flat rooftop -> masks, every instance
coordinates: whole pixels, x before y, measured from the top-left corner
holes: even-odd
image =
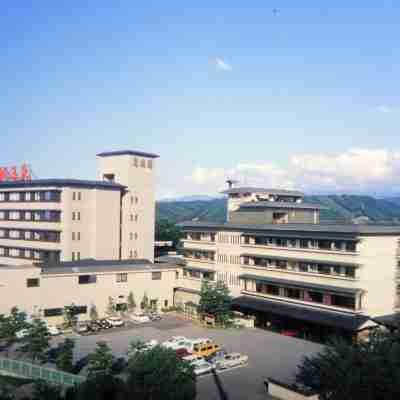
[[[0,189],[19,188],[46,187],[63,187],[86,188],[102,189],[117,190],[124,190],[126,187],[120,184],[106,181],[92,180],[68,179],[34,179],[36,180],[16,181],[12,181],[0,182]]]
[[[302,192],[294,190],[276,189],[271,188],[249,187],[235,187],[228,189],[221,192],[221,193],[226,194],[237,194],[250,193],[269,194],[286,196],[303,197],[304,195]]]
[[[127,272],[132,271],[146,271],[175,268],[178,264],[171,262],[152,263],[148,260],[144,259],[126,260],[101,260],[87,259],[85,260],[64,262],[53,264],[43,264],[39,266],[41,269],[42,274],[49,275],[57,274],[86,273],[95,273],[116,272],[123,271]]]
[[[271,208],[278,209],[276,208],[285,209],[308,209],[317,210],[322,208],[320,204],[304,203],[287,202],[271,201],[249,201],[251,202],[244,203],[240,205],[240,209],[267,209]]]
[[[114,151],[98,153],[96,157],[102,157],[121,156],[128,155],[144,157],[149,158],[157,158],[160,156],[158,155],[153,153],[149,153],[140,151],[130,150],[120,150],[118,151]]]
[[[339,234],[362,235],[389,235],[400,236],[400,225],[378,225],[340,224],[253,224],[238,224],[226,222],[224,223],[211,222],[193,221],[178,223],[184,230],[205,230],[215,231],[222,230],[247,231],[265,233],[298,233]]]

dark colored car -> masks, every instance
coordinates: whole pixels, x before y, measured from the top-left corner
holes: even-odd
[[[282,335],[287,336],[294,337],[298,336],[299,332],[295,330],[284,330],[280,332],[281,334]]]
[[[216,363],[217,360],[224,357],[227,353],[226,350],[222,349],[220,349],[215,352],[206,357],[205,356],[206,361],[212,363],[212,364]]]
[[[113,327],[106,319],[103,319],[96,321],[99,325],[100,324],[103,329],[109,329]]]
[[[186,348],[180,348],[175,351],[177,356],[180,358],[181,358],[191,355]]]
[[[60,344],[59,346],[50,348],[47,352],[46,355],[48,362],[55,363],[58,357],[62,351],[62,347]]]

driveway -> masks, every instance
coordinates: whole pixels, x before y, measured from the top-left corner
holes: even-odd
[[[168,315],[163,320],[148,324],[138,325],[120,330],[111,330],[92,336],[73,336],[76,340],[76,348],[75,359],[79,358],[94,350],[97,341],[107,341],[116,356],[126,354],[130,342],[136,340],[145,340],[156,339],[161,342],[168,339],[172,336],[181,335],[189,338],[202,337],[209,337],[230,352],[240,352],[249,355],[249,366],[222,372],[219,376],[222,384],[227,393],[230,400],[261,399],[267,399],[263,382],[265,378],[272,375],[277,378],[287,380],[293,379],[297,367],[303,356],[317,353],[323,348],[321,345],[296,338],[287,337],[267,331],[256,329],[234,329],[224,330],[208,329],[175,316]],[[212,376],[205,376],[198,379],[198,400],[209,400],[220,399]]]

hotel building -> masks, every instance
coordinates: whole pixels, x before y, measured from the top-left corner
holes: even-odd
[[[236,309],[255,316],[257,326],[275,328],[279,330],[296,330],[307,333],[309,337],[319,338],[331,334],[349,336],[360,335],[382,318],[395,313],[400,305],[399,294],[400,226],[358,225],[340,225],[319,223],[319,205],[303,203],[303,194],[295,191],[285,191],[255,188],[231,188],[224,192],[228,197],[227,223],[200,222],[189,222],[181,224],[184,231],[184,252],[186,263],[183,273],[185,281],[175,294],[175,302],[198,301],[201,279],[224,280],[234,297],[234,305]]]

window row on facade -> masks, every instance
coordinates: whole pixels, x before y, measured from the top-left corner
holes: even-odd
[[[149,159],[145,160],[147,159],[135,157],[133,159],[133,166],[136,167],[152,169],[153,167],[153,160]]]
[[[58,190],[40,190],[38,191],[32,191],[0,192],[0,202],[61,202],[61,192]]]
[[[34,230],[22,229],[0,228],[0,239],[24,240],[29,241],[54,242],[60,242],[61,233],[58,231]]]
[[[200,241],[215,242],[216,236],[216,234],[214,233],[194,232],[185,232],[184,235],[184,239],[187,240]]]
[[[203,261],[215,261],[215,252],[203,250],[193,250],[185,249],[183,252],[184,257],[186,258]]]
[[[361,308],[361,298],[357,303],[355,295],[351,295],[338,293],[332,293],[328,291],[306,289],[284,286],[255,281],[244,280],[244,291],[287,299],[299,300],[304,302],[321,304],[322,305],[354,310]]]
[[[348,278],[356,278],[356,266],[344,265],[337,265],[329,263],[329,264],[322,262],[301,261],[280,259],[271,259],[267,257],[260,257],[242,256],[243,265],[250,266],[270,268],[297,272],[318,274],[334,276],[340,276]]]
[[[0,221],[16,221],[51,222],[61,222],[61,211],[57,210],[0,210]]]
[[[320,250],[348,252],[357,252],[357,243],[353,240],[341,240],[321,239],[301,238],[303,239],[295,238],[285,238],[266,236],[257,236],[245,235],[242,239],[242,244],[248,245],[277,247]]]
[[[202,271],[188,268],[184,268],[183,271],[183,277],[187,278],[198,279],[203,279],[211,281],[215,281],[215,272],[207,271]]]
[[[35,249],[12,247],[0,246],[0,257],[18,258],[21,259],[34,260],[39,262],[50,263],[56,263],[60,261],[60,251],[56,250],[47,250]]]

